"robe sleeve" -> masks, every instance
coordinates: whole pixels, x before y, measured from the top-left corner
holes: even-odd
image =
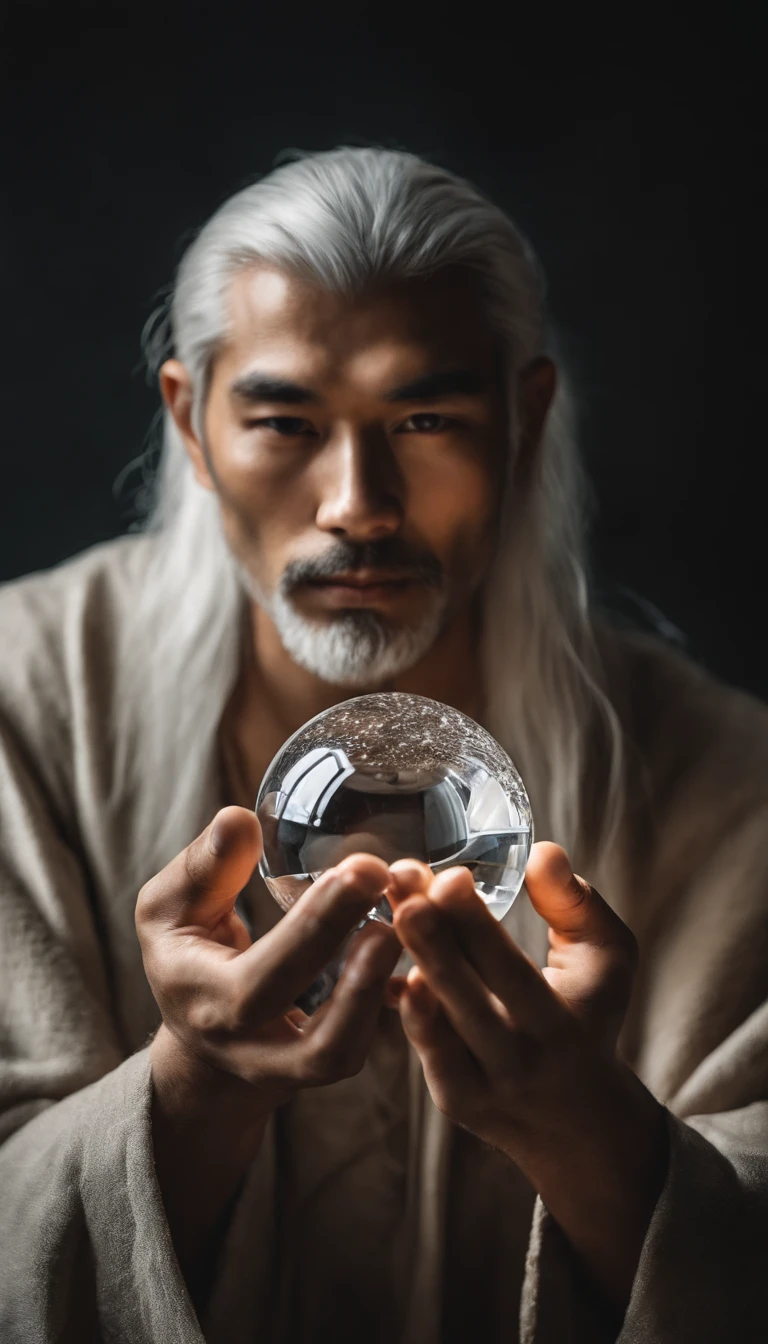
[[[680,1119],[667,1110],[670,1157],[667,1178],[645,1238],[628,1308],[619,1334],[607,1324],[609,1317],[583,1279],[568,1242],[540,1200],[536,1201],[521,1307],[520,1344],[649,1344],[722,1344],[735,1339],[741,1344],[763,1344],[768,1326],[764,1279],[768,1255],[768,1104],[759,1102],[748,1107],[714,1116]]]
[[[665,1107],[669,1139],[668,1173],[644,1241],[628,1308],[619,1332],[611,1328],[579,1270],[566,1239],[540,1200],[536,1202],[522,1298],[520,1337],[523,1344],[724,1344],[728,1341],[750,1344],[768,1339],[765,1272],[768,1261],[768,1005],[765,1001],[768,909],[768,810],[753,798],[752,809],[743,807],[740,824],[722,824],[722,839],[684,890],[664,923],[664,933],[647,955],[643,1044],[638,1071]],[[700,850],[694,827],[685,839],[688,866]],[[675,865],[679,875],[687,859],[681,848]]]
[[[0,1339],[6,1344],[85,1344],[104,1339],[134,1344],[194,1344],[203,1337],[175,1256],[154,1169],[150,1122],[151,1082],[147,1047],[127,1059],[117,1040],[102,952],[89,899],[86,871],[65,839],[55,805],[29,751],[9,727],[0,723],[0,1135]]]

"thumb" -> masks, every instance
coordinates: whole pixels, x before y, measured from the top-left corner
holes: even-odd
[[[544,918],[560,941],[573,943],[622,941],[630,932],[600,894],[584,879],[574,874],[566,851],[560,846],[551,842],[537,842],[532,846],[526,870],[525,883],[531,902],[539,915]]]
[[[234,905],[237,897],[250,878],[262,852],[261,828],[255,813],[239,806],[228,806],[219,811],[204,831],[141,889],[138,908],[142,920],[177,927],[192,923],[213,928]]]
[[[573,872],[566,851],[554,843],[540,842],[532,846],[525,881],[532,904],[549,925],[549,958],[543,975],[552,988],[557,991],[578,1018],[597,1022],[600,1036],[610,1048],[614,1047],[628,1002],[637,961],[637,945],[633,934],[593,886]]]

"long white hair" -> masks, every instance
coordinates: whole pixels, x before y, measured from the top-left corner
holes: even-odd
[[[509,469],[495,556],[483,588],[483,668],[487,726],[511,755],[529,788],[537,839],[551,838],[566,847],[574,863],[596,863],[615,837],[624,805],[624,757],[620,722],[607,694],[590,604],[585,540],[592,498],[576,448],[572,397],[563,367],[534,466],[524,484],[511,484],[520,438],[516,393],[518,374],[538,355],[556,352],[545,321],[542,272],[530,246],[507,216],[466,181],[407,152],[344,147],[311,155],[297,155],[226,201],[200,231],[181,260],[171,301],[147,327],[145,348],[153,368],[172,352],[188,369],[194,389],[193,423],[200,433],[212,361],[227,330],[227,291],[235,272],[260,260],[313,280],[334,291],[353,294],[373,279],[418,277],[457,263],[475,274],[490,322],[504,344],[509,382]],[[246,598],[222,532],[216,497],[196,482],[180,436],[166,411],[162,452],[144,530],[153,534],[154,557],[135,617],[151,632],[151,661],[147,666],[147,639],[127,641],[119,662],[126,704],[142,686],[143,729],[130,750],[118,731],[118,783],[132,764],[164,806],[147,807],[147,845],[161,862],[191,838],[175,831],[175,819],[187,806],[237,670]]]

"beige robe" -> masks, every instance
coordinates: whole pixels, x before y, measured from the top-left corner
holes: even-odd
[[[138,794],[111,789],[110,699],[116,640],[151,558],[152,539],[131,537],[96,547],[55,570],[4,585],[0,592],[0,1108],[0,1339],[3,1343],[121,1341],[127,1344],[314,1344],[355,1339],[365,1344],[567,1344],[611,1339],[558,1227],[513,1165],[437,1114],[395,1013],[385,1009],[371,1057],[358,1077],[300,1095],[276,1113],[238,1200],[204,1321],[198,1322],[176,1262],[152,1162],[148,1041],[160,1018],[144,975],[133,923],[136,894],[159,862],[132,843]],[[763,1286],[768,1236],[768,711],[757,700],[721,683],[648,635],[604,633],[612,696],[626,729],[634,769],[648,787],[649,804],[637,794],[610,862],[588,876],[634,930],[641,945],[641,969],[622,1043],[625,1055],[667,1109],[671,1147],[669,1174],[648,1232],[619,1344],[733,1344],[768,1338]],[[177,847],[192,839],[223,803],[241,800],[218,733]],[[546,957],[546,932],[522,892],[504,923],[540,965]],[[241,897],[257,937],[280,915],[256,880]]]

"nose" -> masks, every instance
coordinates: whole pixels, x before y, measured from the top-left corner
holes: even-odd
[[[321,530],[358,542],[379,540],[396,532],[403,521],[403,481],[397,462],[386,437],[379,434],[365,435],[358,432],[345,432],[334,445],[328,444],[323,455],[320,501],[316,515],[316,524]]]

